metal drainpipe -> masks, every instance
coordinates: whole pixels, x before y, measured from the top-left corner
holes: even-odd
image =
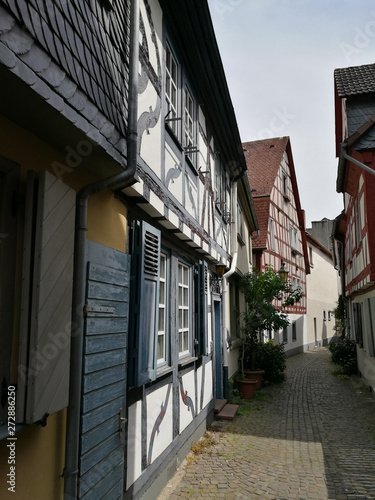
[[[342,147],[341,153],[342,151],[342,156],[349,161],[355,164],[366,171],[373,175],[375,175],[375,171],[369,167],[358,160],[354,158],[349,156],[345,151],[345,147]]]
[[[69,404],[67,418],[66,441],[66,457],[64,473],[65,481],[65,487],[64,496],[65,500],[77,499],[78,488],[79,446],[81,399],[84,323],[83,308],[85,301],[86,275],[85,277],[86,253],[87,210],[89,197],[99,192],[122,185],[131,179],[135,177],[137,162],[137,118],[139,44],[139,0],[132,0],[131,4],[130,31],[129,84],[127,142],[127,170],[113,176],[85,186],[78,192],[76,206],[76,225],[74,263],[73,297],[72,328],[70,370]]]
[[[223,397],[227,400],[229,395],[228,372],[228,353],[226,344],[227,340],[226,315],[226,311],[227,279],[233,275],[237,266],[238,250],[237,234],[238,230],[237,209],[237,187],[238,180],[245,174],[241,174],[233,180],[232,187],[232,213],[234,213],[234,223],[232,235],[232,259],[231,266],[228,272],[223,275],[222,286],[223,319],[222,336],[223,358]]]

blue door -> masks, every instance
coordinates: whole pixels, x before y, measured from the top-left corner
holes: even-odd
[[[223,399],[222,370],[222,357],[221,334],[221,302],[215,300],[213,301],[214,311],[214,328],[215,350],[215,379],[216,393],[215,395],[216,399]]]
[[[85,326],[84,362],[81,425],[79,500],[97,500],[105,498],[119,500],[123,498],[124,455],[125,437],[124,433],[127,362],[127,345],[130,269],[130,256],[107,247],[90,241],[88,245],[87,260],[87,293],[85,309],[86,318]]]

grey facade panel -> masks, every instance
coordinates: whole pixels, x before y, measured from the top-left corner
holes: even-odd
[[[348,135],[350,136],[353,134],[363,125],[375,114],[375,99],[366,99],[366,101],[359,99],[354,100],[352,99],[347,104]]]

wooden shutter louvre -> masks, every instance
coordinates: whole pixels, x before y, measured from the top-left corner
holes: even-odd
[[[144,221],[135,221],[133,230],[131,307],[130,326],[129,367],[129,385],[139,386],[155,380],[157,363],[157,338],[158,316],[160,263],[160,247],[161,235],[160,231]]]

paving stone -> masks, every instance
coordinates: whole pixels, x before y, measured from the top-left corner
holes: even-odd
[[[185,473],[172,492],[166,496],[160,495],[157,500],[166,500],[182,498],[224,498],[236,500],[248,499],[287,500],[354,500],[375,498],[375,436],[374,397],[362,389],[358,379],[340,379],[333,376],[329,350],[321,348],[287,359],[287,380],[280,386],[261,388],[258,400],[254,400],[254,409],[229,423],[221,422],[215,435],[216,443],[194,461],[185,466]]]

